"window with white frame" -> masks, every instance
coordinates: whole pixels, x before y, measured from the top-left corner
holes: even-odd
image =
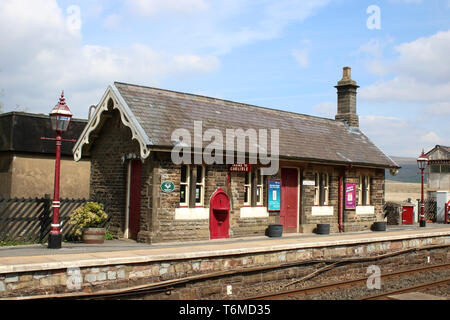
[[[244,188],[244,205],[246,206],[250,206],[251,204],[251,180],[252,182],[251,176],[251,172],[247,172],[245,173]]]
[[[263,204],[263,177],[260,169],[257,169],[255,173],[256,175],[256,186],[257,190],[256,199],[256,205],[258,206],[262,206]]]
[[[197,175],[195,193],[195,205],[198,206],[203,206],[204,193],[205,187],[205,167],[203,166],[197,166]]]
[[[195,197],[195,206],[203,206],[204,202],[205,184],[205,166],[196,166],[184,165],[181,166],[180,179],[180,206],[190,206],[190,201],[191,197]],[[191,178],[193,175],[193,171],[194,167],[196,169],[195,190],[195,194],[191,194]]]
[[[245,173],[244,188],[244,206],[263,206],[263,177],[260,169],[259,168],[253,171]],[[254,187],[256,190],[256,197],[257,198],[253,199],[253,193]]]
[[[366,206],[370,205],[370,177],[368,176],[360,176],[359,186],[358,197],[359,195],[358,203],[359,205]]]
[[[329,199],[329,174],[327,173],[322,173],[316,172],[315,175],[314,197],[314,205],[319,206],[324,206],[328,205]]]
[[[190,173],[189,166],[184,164],[181,168],[180,181],[180,206],[188,206],[189,204],[189,185]]]

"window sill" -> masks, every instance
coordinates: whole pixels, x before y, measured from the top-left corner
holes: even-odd
[[[266,207],[262,206],[251,207],[249,206],[245,206],[240,209],[240,218],[264,218],[269,217],[269,214]]]
[[[357,205],[356,208],[355,213],[358,215],[368,214],[372,215],[375,214],[374,206],[365,206]]]
[[[327,206],[315,206],[311,207],[311,214],[314,216],[326,216],[333,215],[334,213],[334,208],[335,207],[326,205]]]
[[[198,207],[194,208],[183,207],[183,208],[180,207],[175,209],[175,220],[208,220],[209,218],[209,208]]]

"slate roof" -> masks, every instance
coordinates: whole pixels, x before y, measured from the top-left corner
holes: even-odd
[[[54,155],[56,151],[56,146],[55,141],[41,140],[40,137],[56,138],[56,134],[51,128],[51,123],[48,115],[27,113],[23,112],[9,112],[0,114],[0,151],[52,154]],[[73,118],[70,123],[67,131],[62,136],[63,139],[77,139],[80,135],[87,123],[87,120]],[[61,154],[71,156],[74,142],[62,142]]]
[[[174,143],[170,140],[172,131],[178,128],[188,129],[193,136],[193,121],[203,121],[203,132],[210,128],[220,129],[224,136],[227,128],[234,129],[268,129],[268,135],[270,139],[270,129],[279,129],[279,150],[280,158],[289,158],[325,162],[350,163],[354,165],[364,165],[388,168],[400,168],[397,164],[372,143],[359,129],[349,127],[342,121],[306,115],[202,96],[124,83],[117,82],[113,83],[154,146],[172,147]],[[270,141],[268,145],[270,151]]]
[[[429,164],[448,163],[450,160],[450,146],[437,145],[436,146],[426,153],[426,155],[429,159]]]

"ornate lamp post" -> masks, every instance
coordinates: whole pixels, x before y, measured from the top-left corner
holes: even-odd
[[[54,190],[54,197],[52,205],[53,211],[53,215],[48,243],[48,248],[56,249],[61,248],[62,238],[59,221],[59,213],[60,203],[59,198],[60,176],[60,165],[61,143],[63,141],[70,141],[74,142],[76,140],[70,140],[62,139],[61,136],[68,128],[72,115],[67,105],[66,104],[63,91],[57,105],[52,110],[49,115],[50,115],[52,129],[56,132],[56,138],[49,138],[41,137],[41,139],[50,140],[56,140],[56,156],[55,167]]]
[[[421,154],[417,160],[418,167],[421,171],[421,191],[420,220],[420,227],[426,227],[426,223],[424,211],[424,169],[426,168],[428,161],[428,159],[424,153],[423,149]]]

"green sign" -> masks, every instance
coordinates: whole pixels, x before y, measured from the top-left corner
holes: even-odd
[[[171,181],[163,181],[161,184],[161,190],[166,193],[169,193],[174,191],[175,187],[174,183]]]

